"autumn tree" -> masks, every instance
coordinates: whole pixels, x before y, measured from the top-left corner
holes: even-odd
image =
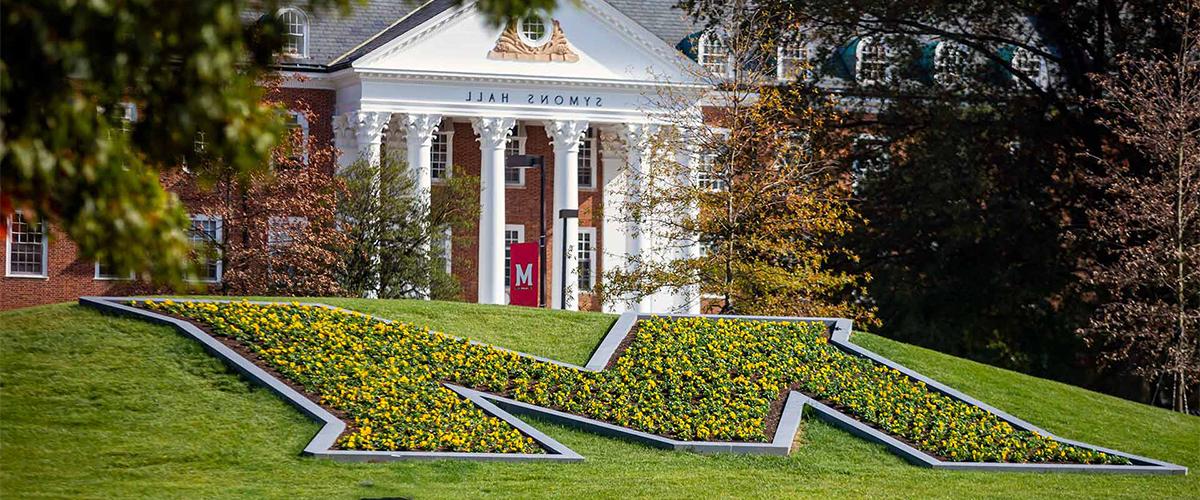
[[[670,86],[658,96],[656,105],[668,109],[669,122],[649,138],[644,166],[630,173],[626,202],[605,208],[606,216],[637,228],[634,235],[649,243],[622,266],[605,272],[600,288],[605,301],[636,301],[663,290],[703,297],[721,313],[844,316],[871,321],[871,310],[859,300],[866,277],[833,270],[830,261],[857,257],[834,242],[848,230],[857,215],[849,205],[850,183],[839,157],[845,152],[846,136],[833,126],[844,118],[831,96],[805,77],[812,68],[801,62],[790,68],[788,83],[778,84],[774,63],[776,39],[762,36],[763,21],[748,9],[734,9],[730,17],[704,34],[710,47],[720,47],[721,58],[706,58],[689,72],[694,80],[681,89]],[[704,109],[696,109],[695,102],[706,102]]]
[[[1200,388],[1200,251],[1200,2],[1185,0],[1173,9],[1174,18],[1183,28],[1177,50],[1155,51],[1144,57],[1119,56],[1115,73],[1096,76],[1096,83],[1103,95],[1094,103],[1110,115],[1102,121],[1120,141],[1145,156],[1146,162],[1131,163],[1101,158],[1108,169],[1090,178],[1110,196],[1107,202],[1089,211],[1091,223],[1082,236],[1099,240],[1107,251],[1091,263],[1086,275],[1088,282],[1100,291],[1100,305],[1087,326],[1080,330],[1086,340],[1100,351],[1101,366],[1144,379],[1178,412],[1194,411],[1195,399],[1189,400],[1189,392]]]
[[[290,127],[281,144],[273,150],[267,168],[251,173],[240,173],[230,166],[214,165],[222,159],[207,152],[207,145],[202,139],[195,143],[196,159],[163,174],[162,181],[167,190],[183,198],[194,218],[188,231],[193,261],[199,263],[195,281],[218,281],[208,285],[211,292],[233,295],[323,296],[343,293],[335,277],[342,263],[340,257],[348,242],[336,224],[335,209],[342,184],[333,174],[337,149],[310,136],[302,124],[318,122],[309,105],[304,100],[288,103],[286,109],[280,99],[283,77],[272,77],[259,82],[266,91],[264,104],[273,108]],[[218,179],[211,180],[196,171],[218,171]]]
[[[1083,179],[1106,168],[1097,158],[1139,164],[1143,157],[1117,141],[1101,121],[1109,112],[1094,104],[1101,91],[1092,75],[1113,73],[1117,53],[1140,57],[1155,49],[1174,50],[1179,31],[1165,0],[1039,0],[1019,2],[917,0],[901,2],[877,0],[765,0],[753,4],[772,20],[795,16],[814,42],[808,52],[824,83],[839,92],[847,109],[862,110],[840,124],[860,138],[851,158],[856,165],[855,207],[863,216],[844,243],[862,257],[842,269],[873,276],[867,287],[884,324],[879,333],[954,354],[1075,383],[1088,383],[1096,379],[1085,344],[1073,332],[1089,320],[1093,290],[1080,292],[1082,266],[1099,250],[1087,241],[1068,237],[1088,220],[1088,210],[1108,195]],[[720,18],[732,5],[718,0],[685,0],[682,5],[703,24]]]
[[[338,225],[348,242],[342,253],[338,279],[344,289],[354,295],[384,298],[425,297],[444,300],[460,298],[460,285],[447,269],[452,234],[467,235],[478,217],[478,177],[458,175],[446,180],[436,193],[423,197],[419,185],[407,163],[395,154],[384,154],[376,166],[361,158],[338,173],[346,188],[337,202]]]
[[[276,70],[274,58],[284,43],[284,25],[273,15],[285,2],[277,0],[227,0],[86,2],[55,0],[4,0],[0,2],[0,172],[0,217],[6,219],[16,211],[61,227],[77,246],[81,258],[113,263],[116,269],[148,274],[159,280],[178,284],[191,269],[188,220],[178,200],[159,183],[160,174],[168,173],[183,159],[192,165],[192,174],[212,182],[223,180],[226,168],[245,176],[261,175],[285,129],[278,112],[264,104],[260,79]],[[555,8],[556,0],[484,0],[475,5],[494,24]],[[304,0],[305,7],[331,16],[348,12],[353,0]],[[205,136],[207,154],[221,158],[222,171],[206,172],[192,146],[198,134]],[[136,105],[138,120],[126,121],[126,104]],[[261,16],[244,16],[252,12],[267,13]]]

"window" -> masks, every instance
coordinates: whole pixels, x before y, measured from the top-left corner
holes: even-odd
[[[578,152],[578,187],[585,189],[593,189],[595,186],[595,170],[596,160],[595,133],[593,128],[589,127],[581,140]]]
[[[861,134],[854,140],[852,155],[851,173],[853,177],[852,185],[856,190],[863,179],[887,170],[890,160],[887,141],[883,138],[868,134]]]
[[[306,14],[295,8],[284,8],[278,14],[280,20],[284,27],[284,35],[282,51],[284,55],[296,58],[303,58],[307,56],[308,21]]]
[[[126,102],[121,104],[120,131],[127,135],[132,131],[132,127],[138,118],[138,112],[137,107],[134,103]]]
[[[1021,48],[1017,48],[1013,51],[1010,63],[1013,73],[1013,79],[1019,81],[1018,74],[1023,74],[1034,82],[1039,86],[1045,86],[1045,62],[1042,57],[1033,53],[1027,49]]]
[[[716,191],[721,191],[728,188],[727,182],[718,170],[717,160],[719,155],[713,153],[707,153],[699,155],[696,171],[698,186],[704,189]]]
[[[197,253],[197,267],[199,280],[206,282],[220,282],[222,273],[222,262],[216,246],[223,241],[221,218],[198,215],[192,215],[191,220],[191,225],[188,236]]]
[[[273,253],[275,249],[289,246],[295,242],[298,234],[305,230],[308,224],[308,217],[300,216],[271,216],[268,221],[268,245]]]
[[[446,227],[441,238],[439,243],[442,257],[444,261],[444,269],[447,274],[452,274],[452,257],[453,253],[452,244],[452,230],[450,227]]]
[[[119,274],[110,266],[96,261],[94,279],[97,280],[131,280],[135,277],[132,271],[124,275]]]
[[[309,126],[307,118],[302,112],[294,111],[289,111],[286,118],[286,122],[289,141],[294,138],[298,138],[298,143],[290,143],[286,146],[290,148],[289,161],[296,165],[308,165],[308,154]]]
[[[580,291],[591,291],[595,282],[595,238],[596,232],[595,228],[579,228],[577,244],[578,278],[578,286]]]
[[[8,235],[6,249],[6,260],[7,264],[6,275],[12,277],[47,277],[47,241],[44,223],[39,219],[35,224],[18,209],[8,220]]]
[[[794,40],[781,40],[777,55],[777,78],[782,81],[786,81],[812,77],[813,72],[809,66],[810,55],[808,47],[800,41]]]
[[[431,157],[430,162],[430,173],[433,181],[444,181],[450,177],[452,173],[452,132],[437,132],[432,135],[430,153]]]
[[[701,65],[715,76],[727,76],[730,68],[730,51],[724,39],[718,35],[706,33],[700,39],[698,58]]]
[[[965,49],[959,45],[951,42],[939,42],[934,49],[933,67],[934,65],[933,78],[939,85],[950,86],[960,84],[966,72],[968,63],[968,55]]]
[[[505,158],[517,155],[521,155],[525,154],[525,148],[526,140],[524,127],[519,124],[515,124],[505,146]],[[525,182],[525,168],[505,167],[505,181],[506,185],[519,186],[523,186]]]
[[[862,84],[873,84],[885,81],[889,75],[889,68],[888,51],[885,43],[881,40],[876,40],[871,37],[864,37],[858,42],[857,53],[856,80]]]
[[[531,17],[520,20],[518,28],[518,32],[523,40],[530,45],[538,46],[544,44],[549,38],[550,32],[547,27],[547,23],[543,19],[536,17]]]
[[[524,225],[505,225],[505,287],[508,288],[511,281],[511,258],[510,245],[524,242]]]

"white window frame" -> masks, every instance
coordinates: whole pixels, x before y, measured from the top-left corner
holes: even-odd
[[[267,243],[269,248],[282,247],[291,246],[296,240],[286,231],[289,229],[306,227],[309,222],[307,217],[303,216],[272,216],[268,218],[268,224]]]
[[[504,285],[507,295],[509,288],[509,284],[511,280],[511,261],[510,244],[517,243],[521,243],[525,242],[525,226],[522,224],[506,224],[504,236],[505,245],[505,267],[504,276],[505,278]],[[517,232],[517,240],[514,242],[508,242],[508,235],[510,231]]]
[[[1022,47],[1015,47],[1009,60],[1010,72],[1012,80],[1017,83],[1021,83],[1019,73],[1024,73],[1028,76],[1041,88],[1046,88],[1048,81],[1048,67],[1046,59],[1042,56]],[[1037,63],[1036,74],[1029,74],[1017,59],[1029,59]]]
[[[309,123],[306,115],[299,111],[289,110],[288,115],[294,118],[301,131],[301,142],[299,146],[302,151],[301,157],[303,165],[309,165],[309,152],[308,147],[310,138]]]
[[[24,213],[20,210],[17,210],[6,219],[7,235],[5,241],[5,254],[6,258],[5,267],[5,277],[22,278],[44,279],[48,278],[48,229],[45,220],[39,220],[38,224],[41,230],[41,273],[15,272],[12,269],[12,248],[13,234],[12,229],[14,221],[12,217],[19,215],[24,219]],[[29,221],[25,220],[22,222],[28,226]]]
[[[949,86],[961,83],[966,76],[962,71],[966,70],[970,65],[970,53],[962,46],[954,42],[948,41],[939,41],[934,49],[933,60],[933,80],[940,85],[945,86]],[[953,68],[947,67],[948,54],[952,52],[958,52],[961,56],[961,67],[957,68]]]
[[[453,244],[452,229],[453,228],[447,227],[444,230],[442,237],[443,249],[443,256],[445,263],[445,272],[448,274],[452,274],[452,259],[453,253],[452,248]]]
[[[136,277],[132,270],[127,276],[122,276],[114,274],[102,274],[100,268],[100,262],[94,262],[94,281],[127,281],[132,280]]]
[[[549,42],[553,31],[553,25],[551,20],[538,16],[532,16],[519,19],[517,22],[516,31],[523,42],[533,47],[539,47]],[[526,26],[530,21],[536,21],[542,25],[542,33],[540,37],[536,38],[528,36]]]
[[[581,165],[585,160],[589,162],[590,168],[590,180],[586,185],[582,182],[577,183],[578,188],[582,191],[595,191],[597,182],[598,157],[597,153],[598,137],[599,135],[593,127],[588,127],[580,141],[580,152],[577,158],[577,162]],[[587,145],[587,156],[583,154],[585,142]],[[577,182],[579,169],[577,164]]]
[[[813,68],[808,68],[801,72],[791,75],[786,74],[785,66],[787,61],[800,61],[802,65],[812,59],[812,51],[810,45],[797,40],[785,40],[780,41],[777,47],[776,62],[777,62],[776,73],[777,80],[782,81],[809,80],[814,76],[814,72]],[[792,49],[797,50],[800,55],[789,55],[787,52]]]
[[[516,141],[517,147],[516,155],[522,155],[526,154],[527,133],[524,124],[518,123],[513,125],[513,134],[506,140],[505,153],[505,160],[508,156],[508,141]],[[508,167],[505,167],[505,174],[504,178],[506,187],[524,187],[526,183],[526,168],[514,168],[518,173],[518,182],[510,182],[507,175]]]
[[[855,49],[855,80],[862,85],[872,85],[886,82],[891,80],[893,69],[894,69],[889,57],[890,50],[886,42],[870,36],[863,36],[859,41]],[[870,47],[877,42],[882,49],[883,61],[882,60],[883,70],[882,79],[868,79],[863,77],[863,57],[866,48]]]
[[[303,11],[294,7],[286,7],[279,10],[276,15],[284,24],[284,36],[289,37],[295,35],[289,31],[291,25],[290,21],[282,19],[286,15],[294,15],[299,16],[299,25],[301,29],[300,35],[301,39],[296,52],[285,51],[281,51],[283,56],[295,59],[303,59],[308,57],[308,44],[310,33],[310,25],[308,15]]]
[[[718,192],[728,190],[728,185],[726,179],[722,179],[715,176],[716,168],[716,158],[720,155],[717,153],[700,153],[694,157],[696,162],[695,175],[696,185],[701,188],[710,191]]]
[[[443,123],[438,130],[433,133],[433,139],[444,138],[446,149],[446,158],[444,168],[444,175],[441,177],[433,177],[434,165],[434,156],[435,152],[431,138],[430,157],[430,169],[431,183],[437,184],[444,183],[453,176],[454,133],[452,123]],[[445,132],[440,129],[447,129]]]
[[[213,239],[218,244],[224,242],[224,235],[223,218],[216,216],[210,216],[199,214],[193,214],[189,216],[189,241],[191,241],[190,233],[193,229],[196,222],[216,221],[215,231],[217,233]],[[204,283],[221,283],[223,276],[223,256],[218,248],[214,250],[218,253],[215,257],[216,261],[216,275],[215,279],[206,277],[202,277],[198,279],[189,281]]]
[[[706,32],[701,34],[698,45],[697,56],[697,62],[704,68],[711,72],[712,75],[723,78],[727,78],[731,76],[732,60],[732,54],[728,45],[719,34],[711,32]],[[713,40],[718,40],[724,49],[724,61],[717,72],[714,67],[717,63],[707,60],[711,57],[710,50]]]
[[[589,253],[588,264],[589,274],[592,287],[580,287],[578,282],[575,284],[581,293],[591,293],[595,286],[597,281],[596,271],[597,263],[597,251],[598,243],[596,239],[596,227],[579,227],[578,232],[579,236],[588,235],[589,249],[586,251]],[[577,238],[576,261],[581,263],[580,255],[581,251],[578,247],[583,238]]]

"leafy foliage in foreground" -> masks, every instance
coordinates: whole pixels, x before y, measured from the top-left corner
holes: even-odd
[[[829,402],[858,418],[916,444],[925,451],[959,461],[1126,463],[1125,459],[1059,443],[1038,434],[1016,430],[992,414],[937,393],[891,369],[843,353],[825,341],[823,324],[716,320],[697,318],[641,321],[632,342],[614,365],[599,373],[581,371],[400,323],[387,324],[358,313],[292,304],[143,302],[150,309],[179,315],[207,323],[217,335],[231,336],[247,344],[269,365],[323,398],[323,403],[346,412],[356,428],[342,437],[340,444],[346,448],[524,452],[537,452],[533,442],[438,384],[449,381],[649,432],[686,439],[764,441],[771,404],[792,387]]]

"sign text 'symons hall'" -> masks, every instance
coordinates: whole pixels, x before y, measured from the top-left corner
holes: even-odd
[[[603,97],[598,96],[538,93],[520,93],[473,91],[468,91],[465,102],[510,104],[519,104],[599,108],[603,107]]]

